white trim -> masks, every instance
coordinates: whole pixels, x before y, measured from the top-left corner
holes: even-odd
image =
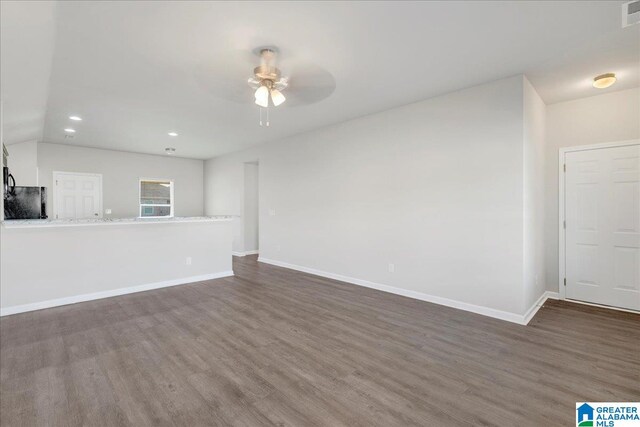
[[[567,297],[566,301],[569,302],[584,305],[607,309],[612,310],[624,312],[636,314],[640,314],[640,311],[629,309],[612,306],[605,305],[601,304],[587,302],[573,299],[568,299]]]
[[[86,176],[99,177],[99,187],[100,191],[99,200],[99,214],[97,218],[103,218],[103,175],[98,173],[67,172],[63,171],[53,171],[52,175],[53,179],[53,190],[51,196],[53,200],[53,218],[58,219],[57,191],[57,175],[60,174],[67,175]]]
[[[82,176],[93,176],[102,178],[103,175],[99,173],[91,173],[77,172],[57,171],[53,171],[54,177],[56,173],[57,174],[73,175]]]
[[[558,182],[558,205],[559,209],[558,218],[558,229],[559,233],[558,246],[559,266],[558,279],[559,299],[566,300],[566,288],[563,283],[566,276],[566,238],[564,225],[565,217],[565,173],[564,169],[565,159],[565,154],[571,152],[629,146],[640,145],[640,139],[634,139],[615,142],[602,143],[568,147],[563,147],[559,149],[558,164],[559,177]]]
[[[558,292],[549,291],[545,291],[546,298],[549,299],[558,300],[560,299],[559,294]]]
[[[545,291],[540,297],[526,312],[523,317],[523,324],[528,324],[542,306],[543,306],[547,299],[554,299],[556,300],[560,298],[557,292]]]
[[[640,144],[640,139],[632,139],[630,140],[617,141],[602,143],[592,144],[576,146],[562,147],[559,150],[564,153],[568,152],[601,149],[611,148],[616,147],[631,146]]]
[[[526,325],[534,315],[547,298],[554,298],[555,293],[546,291],[534,305],[523,315],[471,304],[459,301],[386,285],[376,283],[364,280],[327,272],[270,259],[259,257],[258,261],[264,263],[286,268],[314,275],[328,278],[356,285],[370,288],[415,299],[446,306],[522,325]]]
[[[565,159],[565,151],[561,149],[559,150],[558,165],[559,176],[558,201],[558,213],[559,217],[558,224],[559,237],[558,242],[558,261],[559,265],[558,278],[558,290],[560,299],[565,300],[566,290],[564,283],[564,279],[566,274],[565,261],[565,231],[564,227],[565,215],[565,173],[564,169]]]
[[[26,312],[44,309],[71,304],[129,294],[156,289],[186,284],[202,281],[233,276],[233,271],[223,271],[223,272],[194,276],[152,283],[129,287],[87,294],[78,295],[56,299],[21,305],[2,308],[0,310],[0,317]]]
[[[249,251],[243,251],[245,252],[237,251],[233,251],[232,254],[233,256],[242,257],[249,255],[254,255],[259,254],[259,250],[253,250]]]
[[[138,218],[173,218],[175,210],[174,191],[174,179],[165,179],[151,178],[139,177],[138,187],[139,191],[138,202]],[[141,193],[141,185],[143,181],[146,182],[151,182],[162,183],[169,182],[170,196],[170,204],[145,204],[141,203],[142,196]],[[167,216],[141,216],[141,210],[143,206],[170,206],[170,214]]]

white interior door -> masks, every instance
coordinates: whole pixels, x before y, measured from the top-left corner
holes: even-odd
[[[54,203],[54,215],[56,219],[102,218],[102,175],[92,174],[69,173],[61,172],[54,172],[54,178],[55,196]]]
[[[565,247],[566,277],[566,298],[630,309],[640,310],[640,145],[625,146],[571,152],[565,153],[565,205],[566,227]]]

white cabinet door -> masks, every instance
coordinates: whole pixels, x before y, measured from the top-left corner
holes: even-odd
[[[54,212],[54,217],[59,219],[102,218],[102,180],[100,175],[71,173],[54,172],[54,185],[55,189]]]
[[[565,178],[566,252],[566,298],[630,309],[640,310],[640,145],[629,146],[571,152],[565,153],[566,174]]]

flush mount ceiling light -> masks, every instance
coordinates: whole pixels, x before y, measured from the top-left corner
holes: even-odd
[[[169,155],[171,155],[175,154],[176,149],[172,147],[169,147],[165,148],[165,153]]]
[[[78,116],[73,115],[68,117],[70,118],[68,119],[75,121],[82,121],[82,118]]]
[[[255,102],[259,107],[267,109],[270,104],[269,100],[271,100],[271,104],[276,107],[284,103],[286,99],[282,92],[288,85],[288,78],[281,76],[281,72],[275,65],[275,59],[277,52],[276,48],[271,47],[269,48],[263,48],[259,50],[259,54],[261,62],[259,66],[254,68],[254,76],[248,79],[248,83],[251,88],[255,90],[254,96]],[[267,111],[266,126],[269,126],[268,111]],[[262,125],[262,109],[261,112],[260,125]]]
[[[65,128],[64,131],[68,133],[74,133],[77,131],[71,128]]]
[[[593,85],[594,88],[602,89],[607,88],[613,85],[616,81],[616,77],[614,73],[607,73],[598,76],[594,78]]]
[[[174,132],[169,132],[168,135],[174,137],[178,136],[178,133]]]

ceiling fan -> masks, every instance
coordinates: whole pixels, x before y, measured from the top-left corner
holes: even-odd
[[[286,50],[286,59],[279,48],[271,45],[264,45],[252,50],[222,48],[198,64],[194,71],[196,79],[207,91],[216,97],[241,104],[251,103],[260,107],[260,124],[269,126],[268,114],[271,109],[278,106],[291,107],[307,106],[322,101],[331,95],[336,87],[336,81],[331,73],[313,62],[314,59],[291,50]],[[248,79],[240,77],[253,68],[252,76]],[[266,114],[266,124],[261,118]]]
[[[282,92],[288,85],[288,77],[282,77],[281,72],[275,65],[275,58],[277,54],[275,48],[262,48],[259,53],[261,61],[260,65],[254,68],[254,76],[248,79],[249,86],[254,90],[255,104],[264,108],[269,108],[269,100],[276,107],[282,104],[286,99]]]

